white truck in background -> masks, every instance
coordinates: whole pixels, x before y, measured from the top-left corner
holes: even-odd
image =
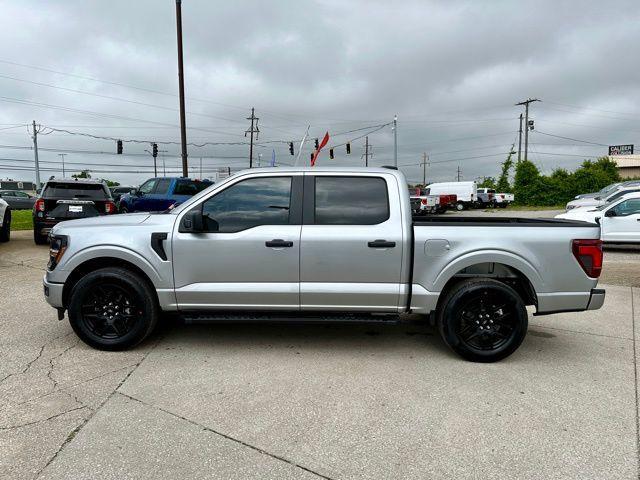
[[[462,182],[441,182],[429,184],[425,189],[427,194],[430,195],[455,194],[457,197],[456,210],[461,211],[468,208],[472,208],[476,206],[478,201],[477,194],[477,185],[475,181],[464,181]]]

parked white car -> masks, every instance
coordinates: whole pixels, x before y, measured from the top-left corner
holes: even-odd
[[[592,208],[577,208],[562,214],[556,216],[556,218],[575,220],[579,220],[587,222],[600,224],[601,228],[601,238],[604,242],[615,243],[640,243],[640,192],[632,192],[618,198],[613,202]]]
[[[9,241],[10,237],[11,211],[8,203],[0,198],[0,242],[5,242]]]
[[[448,195],[455,194],[457,197],[456,209],[459,211],[476,206],[478,201],[477,194],[477,184],[473,181],[467,181],[463,182],[446,182],[432,183],[425,188],[425,192],[429,195]]]
[[[619,198],[629,193],[640,192],[640,181],[630,183],[619,189],[615,190],[606,196],[604,197],[599,196],[583,198],[571,201],[566,206],[566,210],[569,211],[576,208],[595,207],[612,203]]]
[[[612,193],[623,186],[623,182],[616,182],[618,183],[611,184],[606,186],[597,192],[592,192],[584,194],[576,195],[574,199],[588,198],[592,198],[598,196],[605,197]]]

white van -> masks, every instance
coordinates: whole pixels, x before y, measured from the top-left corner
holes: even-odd
[[[457,200],[456,209],[459,211],[475,206],[477,203],[477,184],[473,181],[464,181],[460,182],[441,182],[428,185],[425,189],[425,193],[428,195],[440,195],[453,194],[457,195]]]

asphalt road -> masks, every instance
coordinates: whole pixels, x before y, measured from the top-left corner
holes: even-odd
[[[598,478],[638,478],[638,444],[637,351],[639,313],[640,291],[628,285],[637,285],[639,254],[633,251],[607,251],[603,276],[608,297],[602,310],[530,318],[530,331],[520,350],[503,362],[487,365],[465,362],[447,350],[434,330],[420,324],[351,326],[233,325],[186,326],[165,321],[157,333],[134,351],[115,353],[94,351],[78,341],[66,320],[59,322],[42,297],[41,280],[48,250],[33,245],[29,232],[20,232],[0,248],[0,479],[250,478]]]

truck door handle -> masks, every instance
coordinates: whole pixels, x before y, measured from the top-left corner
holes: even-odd
[[[388,241],[380,239],[376,239],[378,240],[368,242],[368,247],[373,248],[393,248],[396,246],[396,242]]]
[[[294,246],[292,241],[285,241],[281,239],[273,239],[275,240],[267,241],[265,243],[266,247],[275,248],[286,248]]]

